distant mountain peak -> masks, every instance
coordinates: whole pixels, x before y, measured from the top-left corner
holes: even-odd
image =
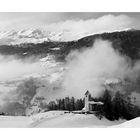
[[[0,31],[0,45],[12,45],[24,43],[41,43],[45,41],[61,41],[62,36],[63,32],[52,32],[46,31],[42,29],[23,29],[21,30],[16,30],[4,31]]]

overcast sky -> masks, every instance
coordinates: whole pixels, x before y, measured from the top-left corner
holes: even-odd
[[[28,26],[45,26],[47,24],[60,22],[68,20],[81,20],[79,19],[85,20],[92,19],[96,19],[105,15],[109,15],[110,14],[115,16],[122,15],[126,15],[131,18],[137,19],[139,22],[140,18],[140,13],[93,13],[76,13],[72,12],[66,13],[68,12],[60,13],[2,13],[1,11],[0,16],[0,22],[1,28],[6,28],[11,27],[16,28],[17,26],[19,27],[24,25],[25,27]]]
[[[91,13],[87,12],[53,12],[55,13],[50,12],[42,13],[44,12],[40,12],[36,13],[38,12],[28,13],[29,12],[22,13],[24,12],[12,13],[12,12],[10,13],[6,12],[8,13],[1,12],[0,15],[0,20],[4,21],[5,20],[13,20],[11,21],[16,20],[27,19],[31,18],[29,19],[35,19],[36,17],[36,20],[41,19],[42,19],[42,21],[46,22],[46,23],[62,21],[62,20],[77,19],[88,19],[101,17],[101,16],[110,14],[115,15],[128,15],[128,16],[140,19],[140,13],[134,13],[136,12],[128,13],[117,13],[119,12],[114,13],[110,13],[96,12],[89,12]]]

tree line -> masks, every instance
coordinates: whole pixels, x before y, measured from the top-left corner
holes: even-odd
[[[112,95],[111,91],[107,90],[105,90],[102,96],[103,97],[100,97],[93,100],[100,101],[102,101],[104,103],[103,107],[99,109],[97,113],[96,111],[96,115],[101,118],[102,117],[104,116],[105,117],[108,119],[113,121],[114,120],[124,119],[129,120],[137,117],[140,116],[140,107],[135,104],[131,101],[131,97],[130,97],[128,93],[128,95],[124,94],[122,94],[118,91],[114,94],[116,95]]]
[[[67,111],[81,110],[83,107],[84,109],[84,99],[80,98],[81,99],[77,99],[73,97],[67,97],[60,99],[56,99],[56,101],[52,101],[47,104],[47,109],[50,110],[69,110]]]

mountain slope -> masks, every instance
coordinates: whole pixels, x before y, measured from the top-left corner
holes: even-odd
[[[4,31],[0,31],[0,45],[14,45],[24,43],[41,43],[45,41],[61,41],[63,32],[52,32],[46,31],[42,29],[24,29],[20,30],[14,30]]]
[[[0,45],[0,54],[7,55],[16,55],[23,58],[26,57],[33,55],[37,55],[46,56],[47,53],[54,55],[58,58],[62,60],[64,60],[68,53],[72,50],[80,49],[82,48],[91,47],[96,39],[99,39],[108,40],[112,42],[113,47],[121,53],[129,57],[133,60],[139,59],[140,57],[140,30],[127,30],[129,31],[124,31],[108,33],[98,34],[85,37],[76,41],[63,42],[55,41],[46,41],[42,43],[36,43],[38,44],[32,43],[27,43],[16,45]]]

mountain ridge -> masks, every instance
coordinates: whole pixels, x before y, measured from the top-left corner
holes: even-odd
[[[139,59],[140,59],[140,30],[129,30],[125,31],[119,31],[108,33],[96,34],[84,37],[80,39],[72,41],[43,41],[45,42],[34,44],[36,43],[24,43],[17,45],[0,45],[0,54],[5,55],[15,55],[22,58],[31,56],[32,55],[39,55],[44,57],[46,54],[50,54],[54,55],[58,58],[62,60],[64,60],[67,55],[68,55],[70,51],[84,48],[91,47],[95,41],[97,39],[108,40],[112,42],[112,45],[114,49],[127,56],[134,60]]]
[[[109,33],[117,31],[117,32],[124,31],[133,30],[130,28],[128,28],[120,30],[111,31],[107,31],[92,33],[92,34],[87,32],[87,33],[82,34],[79,36],[80,35],[75,36],[75,39],[65,38],[65,35],[66,37],[68,32],[68,34],[70,33],[71,35],[70,31],[65,30],[63,31],[50,31],[40,28],[31,28],[27,29],[15,30],[4,31],[6,30],[0,31],[0,45],[17,45],[25,43],[35,43],[35,44],[39,43],[43,43],[45,41],[63,41],[61,42],[77,40],[83,37],[91,35],[106,33]]]

